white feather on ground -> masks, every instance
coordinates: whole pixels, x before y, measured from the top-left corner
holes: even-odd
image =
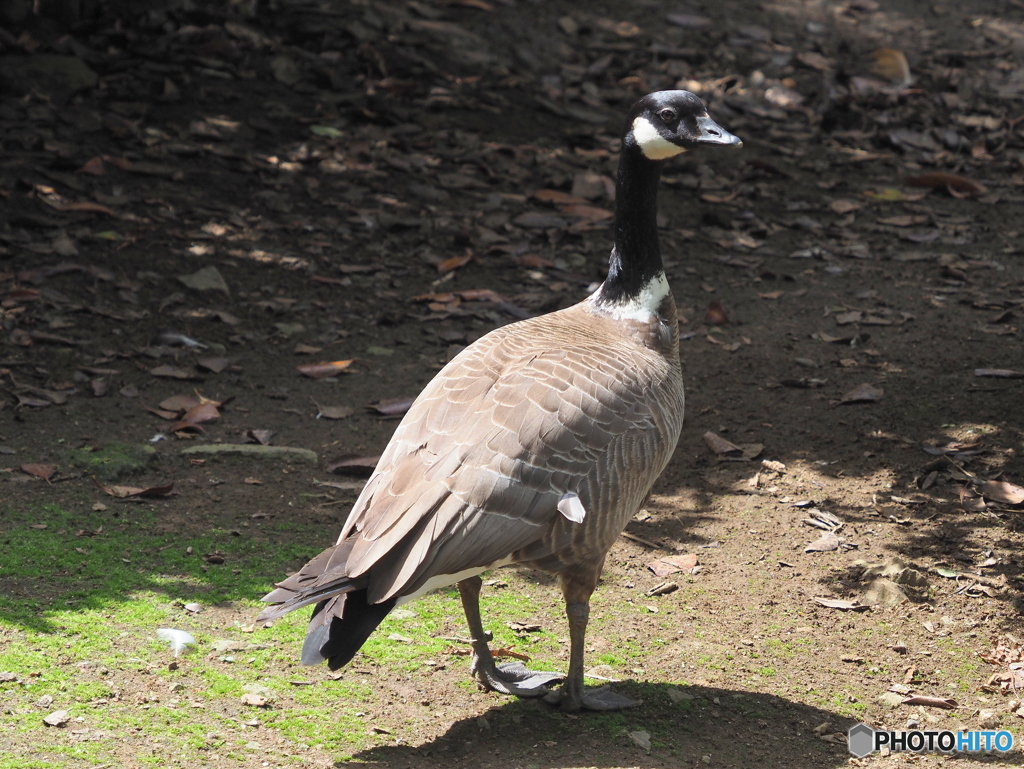
[[[162,628],[157,630],[157,637],[163,640],[170,642],[170,647],[173,652],[175,657],[179,656],[189,645],[195,645],[196,641],[192,635],[185,631],[169,628]]]

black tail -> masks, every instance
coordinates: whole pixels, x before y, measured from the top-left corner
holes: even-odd
[[[348,663],[394,606],[398,598],[392,598],[377,604],[367,603],[368,574],[351,579],[346,573],[346,562],[355,540],[351,538],[317,555],[299,571],[280,583],[261,600],[272,604],[259,615],[258,622],[276,619],[297,608],[316,603],[307,631],[301,657],[303,665],[315,665],[327,660],[332,671]]]
[[[395,605],[397,599],[393,598],[378,604],[368,604],[367,599],[367,589],[361,589],[330,598],[317,604],[311,617],[302,651],[301,662],[305,665],[315,665],[327,659],[330,670],[336,670],[349,662]]]

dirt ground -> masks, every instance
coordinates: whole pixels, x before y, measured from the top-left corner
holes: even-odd
[[[287,2],[223,12],[129,5],[80,22],[69,37],[44,19],[4,35],[0,103],[0,387],[0,529],[17,534],[2,512],[104,497],[86,474],[61,462],[63,448],[152,442],[160,463],[122,482],[143,488],[172,482],[179,496],[146,502],[186,531],[265,512],[277,523],[308,520],[315,480],[353,481],[330,471],[340,458],[379,455],[397,422],[368,404],[414,396],[453,352],[496,326],[580,301],[605,269],[618,124],[631,102],[647,91],[680,86],[700,93],[714,118],[746,142],[742,151],[694,154],[667,166],[661,192],[662,246],[682,320],[687,420],[678,450],[650,500],[612,551],[598,595],[606,630],[589,641],[595,655],[629,643],[643,664],[618,671],[623,691],[646,700],[612,736],[545,706],[457,688],[469,665],[381,680],[377,714],[389,733],[355,759],[388,767],[840,766],[852,760],[839,736],[858,720],[894,728],[1005,728],[1022,735],[1012,635],[1021,635],[1024,489],[1020,323],[1024,307],[1024,6],[1015,2],[660,2],[415,2]],[[315,450],[319,464],[273,464],[274,486],[247,484],[253,464],[181,455],[182,448],[263,439],[271,445]],[[162,400],[195,391],[224,404],[219,419],[195,427]],[[658,577],[647,564],[680,553],[697,555],[698,568]],[[311,378],[298,366],[352,360],[337,377]],[[951,758],[893,756],[860,763],[937,765]],[[298,566],[275,562],[275,531],[258,535],[273,573]],[[911,695],[955,699],[956,709],[898,703]],[[648,753],[628,733],[645,729],[666,737]],[[666,698],[661,682],[686,685],[688,709]],[[21,465],[60,464],[49,485]],[[326,547],[344,514],[343,503],[323,522]],[[308,749],[302,763],[331,766],[333,756]],[[1020,754],[963,759],[1018,766]],[[555,589],[541,614],[561,623]],[[438,714],[422,713],[421,699],[445,703]],[[650,595],[664,581],[679,589]]]

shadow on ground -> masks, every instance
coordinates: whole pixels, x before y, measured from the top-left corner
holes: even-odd
[[[396,767],[418,764],[426,757],[440,765],[463,767],[493,767],[557,769],[568,766],[603,767],[650,767],[698,765],[705,754],[714,766],[749,766],[749,755],[757,754],[759,767],[834,767],[847,764],[846,745],[827,742],[815,733],[815,728],[829,735],[844,731],[855,722],[829,711],[800,704],[775,695],[698,686],[678,686],[624,681],[613,686],[619,692],[644,701],[642,708],[611,714],[592,713],[564,714],[538,701],[520,700],[487,710],[483,715],[457,720],[439,737],[418,745],[393,745],[377,747],[353,755],[354,760]],[[652,745],[649,753],[637,749],[644,737],[645,731]]]

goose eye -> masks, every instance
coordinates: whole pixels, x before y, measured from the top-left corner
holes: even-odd
[[[673,121],[676,117],[676,112],[671,109],[667,108],[660,111],[659,114],[660,118],[667,123]]]

